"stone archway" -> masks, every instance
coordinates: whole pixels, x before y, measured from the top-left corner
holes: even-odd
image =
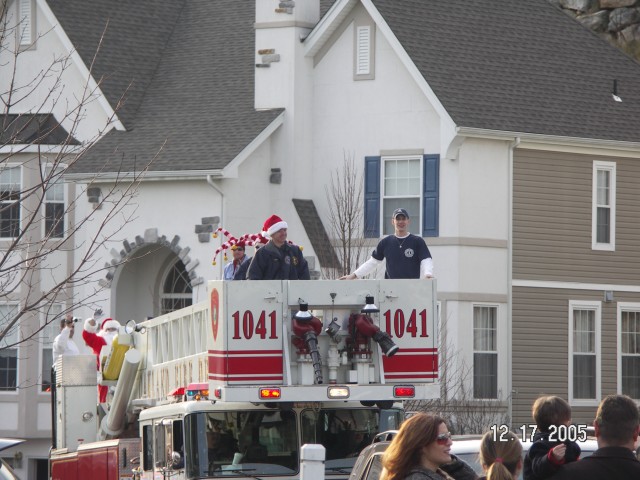
[[[168,268],[178,262],[182,263],[189,279],[191,287],[202,284],[205,280],[197,275],[198,260],[189,258],[190,248],[180,246],[180,237],[175,235],[170,242],[166,236],[158,234],[158,228],[146,229],[143,235],[137,235],[133,241],[123,240],[123,248],[119,251],[112,249],[110,263],[105,264],[106,273],[100,284],[111,289],[111,311],[113,316],[125,321],[132,318],[140,321],[149,316],[155,316],[159,314],[159,295],[162,280]]]

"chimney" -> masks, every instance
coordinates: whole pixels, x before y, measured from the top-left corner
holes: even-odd
[[[292,108],[295,77],[303,72],[305,62],[301,40],[305,38],[319,20],[320,10],[320,0],[256,0],[255,45],[255,105],[256,109],[281,108]]]

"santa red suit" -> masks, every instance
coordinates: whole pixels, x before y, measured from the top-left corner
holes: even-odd
[[[114,339],[118,334],[118,330],[120,326],[119,322],[109,317],[103,321],[101,327],[97,325],[91,325],[92,317],[85,320],[84,328],[82,335],[85,342],[92,350],[96,356],[97,360],[97,369],[100,370],[100,355],[102,348],[106,346],[110,347]],[[99,391],[100,403],[105,403],[108,391],[108,386],[99,385]],[[117,329],[114,331],[107,331],[107,329]]]

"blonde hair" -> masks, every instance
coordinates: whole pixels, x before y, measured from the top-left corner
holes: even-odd
[[[426,446],[435,441],[438,434],[439,426],[445,421],[440,417],[422,413],[418,413],[407,420],[402,424],[397,434],[385,452],[382,461],[384,471],[380,480],[400,480],[404,479],[412,468],[419,465],[421,461],[422,449]]]
[[[500,434],[500,442],[495,439],[495,432],[490,431],[485,433],[481,441],[480,448],[480,462],[486,470],[486,476],[487,480],[513,480],[516,476],[519,465],[522,460],[522,456],[523,448],[517,436],[512,432],[508,432],[504,435]]]

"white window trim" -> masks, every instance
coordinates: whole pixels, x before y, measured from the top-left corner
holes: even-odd
[[[21,197],[24,189],[23,184],[24,183],[23,176],[23,168],[21,164],[15,163],[9,163],[1,167],[0,171],[7,169],[18,168],[19,170],[19,186]],[[22,232],[22,222],[23,212],[22,197],[20,203],[20,216],[18,226],[19,226],[18,230]],[[0,237],[0,242],[14,239],[15,237]]]
[[[632,311],[636,312],[640,311],[640,303],[636,302],[618,302],[617,307],[617,346],[616,350],[617,372],[617,393],[622,395],[622,358],[621,321],[622,312],[627,311]]]
[[[354,33],[353,80],[371,80],[375,79],[375,33],[376,35],[375,23],[371,22],[356,21],[354,24]],[[361,61],[363,56],[368,57],[364,63]],[[367,68],[363,69],[365,63]],[[362,42],[367,39],[366,43]]]
[[[61,176],[60,178],[63,191],[63,200],[62,202],[64,211],[63,216],[63,237],[50,237],[50,240],[61,240],[67,237],[67,232],[69,231],[68,224],[69,219],[67,214],[68,196],[67,185]],[[48,202],[46,199],[46,192],[45,194],[45,198],[42,199],[42,224],[41,233],[44,239],[47,235],[46,228],[46,207],[47,203],[60,203],[58,202]],[[67,168],[67,165],[63,164],[56,165],[49,162],[42,165],[42,176],[46,175],[46,168],[50,167],[63,170]]]
[[[616,214],[616,163],[605,161],[594,161],[592,175],[592,250],[611,251],[615,251]],[[610,228],[610,243],[601,243],[597,242],[597,172],[603,170],[610,171],[610,219],[611,223]]]
[[[18,343],[14,348],[16,349],[16,356],[17,360],[16,365],[16,389],[12,391],[0,390],[0,395],[5,396],[18,396],[20,392],[18,386],[20,382],[20,376],[21,360],[20,362],[21,355],[20,351],[21,349],[22,343]],[[10,302],[2,302],[2,305],[14,306],[21,307],[19,302]],[[20,321],[17,322],[17,328],[20,329]]]
[[[388,222],[384,217],[384,203],[386,199],[403,198],[417,198],[419,206],[419,213],[410,212],[411,216],[411,223],[409,229],[414,235],[422,236],[423,226],[422,227],[423,209],[424,168],[424,160],[423,155],[398,155],[396,156],[381,156],[380,169],[380,185],[379,189],[380,193],[380,217],[379,221],[381,233],[384,237],[384,231],[387,225],[384,222]],[[419,191],[417,195],[387,196],[385,189],[385,165],[386,161],[394,161],[397,160],[418,160],[420,165],[419,172]]]
[[[570,406],[598,406],[601,399],[601,313],[602,311],[601,302],[595,301],[569,300],[568,329],[568,394]],[[573,316],[574,310],[591,310],[595,311],[595,337],[596,373],[596,386],[595,399],[575,399],[573,389]]]
[[[503,309],[500,304],[494,303],[473,302],[471,305],[471,363],[472,368],[470,377],[471,387],[470,393],[473,400],[492,402],[501,402],[508,397],[508,392],[506,392],[507,364],[506,356],[500,352],[506,352],[508,340],[506,336],[507,332],[506,323],[502,321]],[[496,342],[497,368],[497,398],[480,398],[476,399],[473,395],[474,391],[473,364],[473,359],[476,352],[482,353],[482,351],[476,351],[473,345],[474,315],[474,307],[491,307],[496,309]],[[485,353],[492,353],[488,351]]]

